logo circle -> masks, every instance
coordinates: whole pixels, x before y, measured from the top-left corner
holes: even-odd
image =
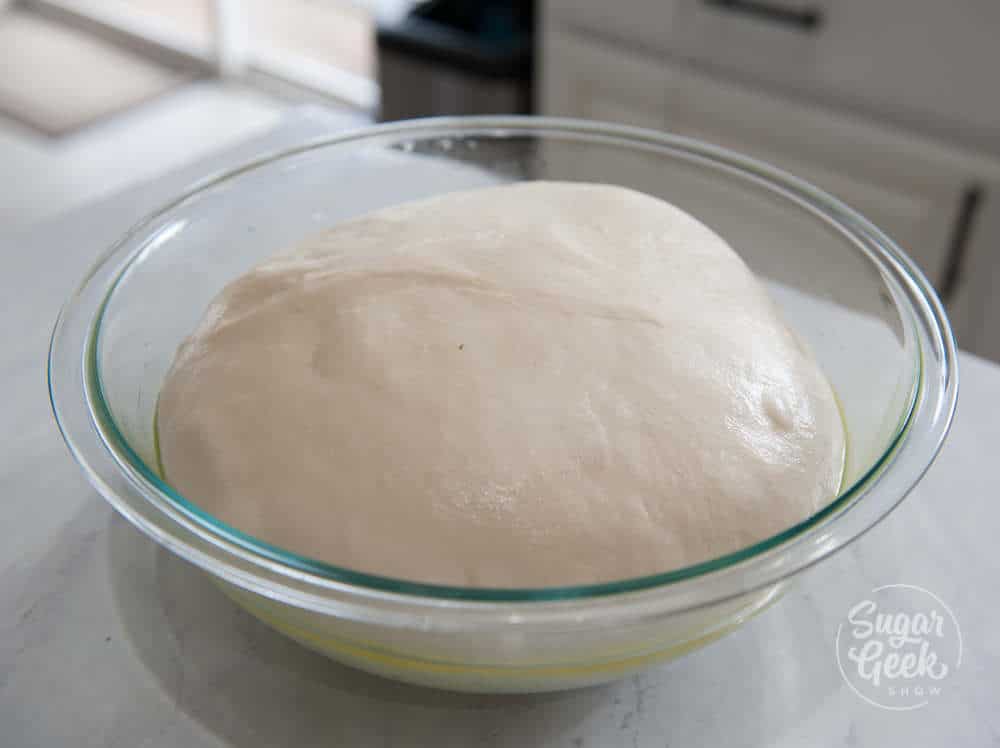
[[[836,657],[840,672],[847,685],[861,698],[876,707],[896,711],[907,711],[924,707],[945,692],[947,681],[962,664],[963,644],[959,624],[950,607],[936,595],[923,587],[905,584],[891,584],[874,588],[866,597],[851,606],[837,628]]]

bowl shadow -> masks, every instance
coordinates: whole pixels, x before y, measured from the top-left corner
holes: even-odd
[[[842,690],[829,649],[816,643],[832,641],[832,631],[809,593],[783,600],[741,628],[702,650],[617,683],[572,691],[523,695],[461,694],[398,683],[343,666],[300,645],[267,627],[231,602],[202,571],[154,543],[113,512],[108,530],[108,574],[113,602],[129,645],[175,708],[230,745],[247,746],[355,744],[362,745],[511,746],[558,745],[562,746],[696,744],[760,745],[780,742],[790,729],[824,717],[825,705]]]
[[[300,645],[262,624],[229,600],[202,571],[159,546],[114,514],[109,527],[108,573],[117,612],[131,647],[174,705],[230,744],[250,747],[318,743],[441,745],[444,731],[456,745],[478,744],[502,733],[507,740],[521,735],[521,744],[538,744],[561,734],[570,737],[594,709],[612,700],[608,687],[533,695],[483,695],[448,692],[399,683],[343,666]]]

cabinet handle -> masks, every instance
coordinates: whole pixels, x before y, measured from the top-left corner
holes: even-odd
[[[765,2],[758,0],[703,0],[704,4],[723,10],[739,13],[782,24],[795,29],[806,32],[816,32],[822,25],[824,18],[822,10],[817,8],[810,8],[794,9],[770,2]]]
[[[962,278],[967,252],[968,243],[974,227],[975,219],[982,201],[984,189],[978,184],[970,184],[963,192],[957,218],[954,225],[945,260],[945,265],[940,284],[939,295],[946,304],[952,300]]]

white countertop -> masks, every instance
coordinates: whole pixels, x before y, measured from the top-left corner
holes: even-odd
[[[190,169],[37,227],[28,235],[0,238],[0,295],[6,306],[0,320],[0,390],[3,394],[0,447],[0,747],[183,746],[375,745],[608,746],[719,745],[980,746],[1000,744],[1000,636],[997,632],[1000,510],[991,468],[1000,434],[1000,368],[963,353],[958,416],[939,460],[907,500],[882,524],[840,554],[805,574],[782,601],[743,628],[702,650],[613,686],[537,696],[473,696],[444,693],[397,684],[347,669],[297,646],[235,608],[196,570],[137,533],[91,489],[61,441],[49,410],[44,373],[48,338],[57,310],[99,251],[150,208],[196,176],[245,158],[248,153],[330,129],[330,121],[316,113],[299,115],[265,138]],[[841,679],[834,654],[835,632],[847,609],[878,585],[898,583],[923,586],[947,601],[960,623],[966,651],[962,667],[951,675],[942,696],[920,710],[899,713],[877,709],[858,698]]]

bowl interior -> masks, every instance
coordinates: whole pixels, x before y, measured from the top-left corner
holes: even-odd
[[[109,443],[119,460],[144,474],[156,475],[155,412],[159,389],[179,344],[193,330],[211,299],[226,284],[269,255],[345,219],[403,201],[509,181],[544,179],[604,182],[635,188],[669,201],[686,210],[722,236],[769,287],[789,323],[814,352],[837,392],[849,438],[843,496],[885,463],[907,423],[921,379],[920,350],[913,321],[900,286],[851,227],[831,219],[823,210],[769,181],[767,166],[729,162],[722,153],[609,134],[563,132],[533,133],[482,128],[464,131],[460,137],[423,136],[419,131],[386,132],[308,148],[262,162],[204,186],[135,229],[118,249],[129,258],[94,320],[85,368],[92,375],[94,404],[110,417],[97,427],[111,430],[127,447]]]

